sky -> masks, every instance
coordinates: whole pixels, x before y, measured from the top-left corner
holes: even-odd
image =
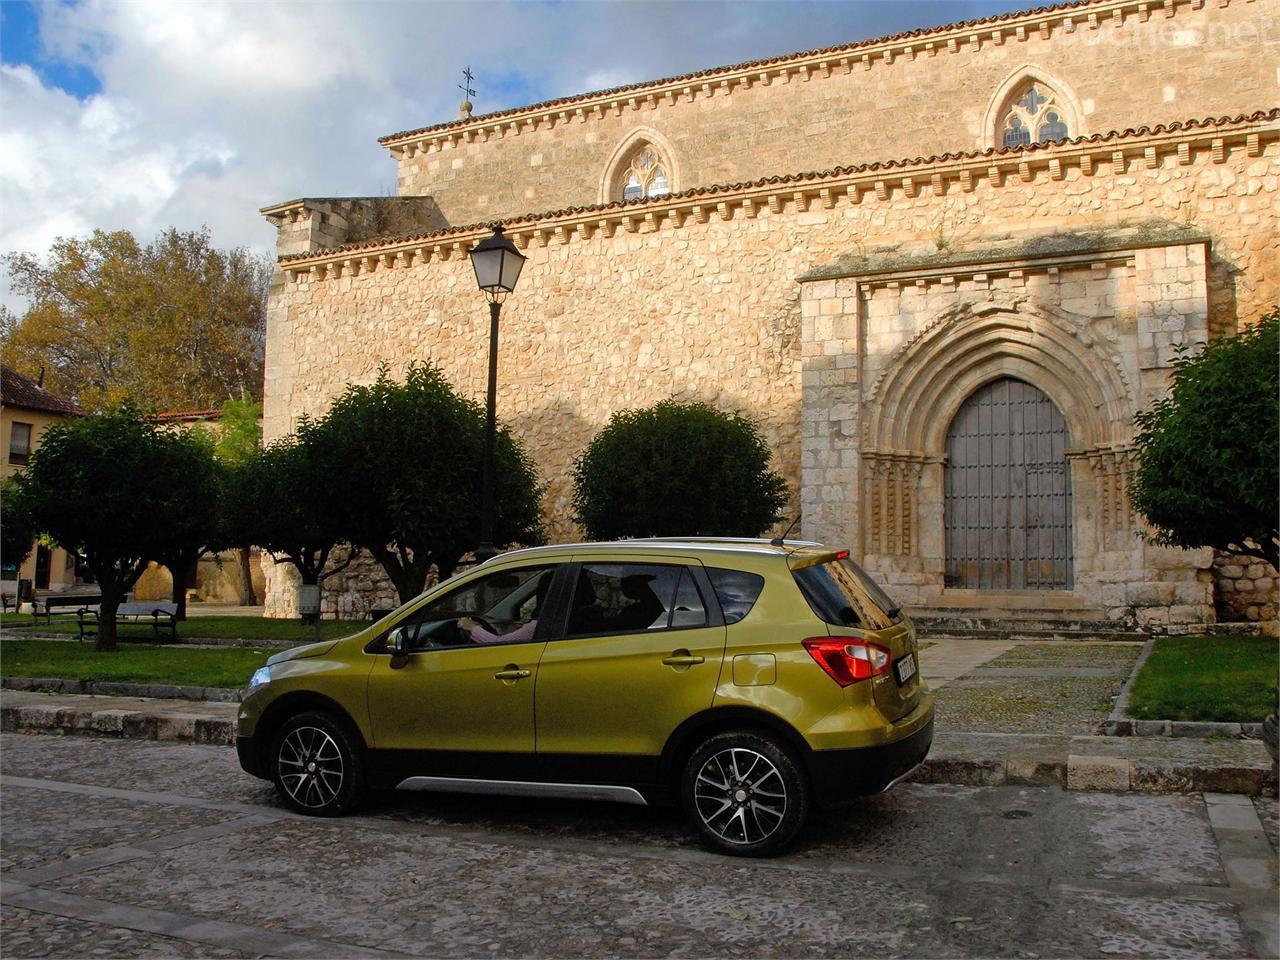
[[[0,1],[0,250],[46,254],[54,238],[124,228],[146,241],[171,225],[186,230],[208,226],[218,247],[247,246],[265,254],[274,247],[274,231],[257,211],[263,206],[303,196],[388,195],[395,192],[395,165],[376,137],[457,118],[463,67],[473,70],[476,115],[563,96],[1034,6],[1027,0],[729,0],[614,0],[472,0],[458,3],[417,0],[79,0],[72,2]],[[0,276],[0,302],[20,311],[23,305]]]

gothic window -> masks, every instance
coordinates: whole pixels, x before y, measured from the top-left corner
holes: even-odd
[[[657,153],[651,146],[646,145],[635,154],[623,175],[622,199],[627,201],[664,196],[671,192],[669,177],[666,166]]]
[[[1001,146],[1008,148],[1055,142],[1067,139],[1070,135],[1068,126],[1063,118],[1064,112],[1057,102],[1053,92],[1040,83],[1032,83],[1010,106],[1005,116],[1002,127]]]

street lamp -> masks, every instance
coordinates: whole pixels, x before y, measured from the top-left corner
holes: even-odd
[[[479,289],[484,292],[490,308],[490,334],[486,416],[482,473],[481,531],[479,546],[475,552],[477,562],[482,563],[496,555],[493,543],[494,512],[494,459],[496,390],[499,324],[501,304],[514,289],[526,258],[504,234],[501,225],[493,225],[493,235],[478,243],[469,253]]]

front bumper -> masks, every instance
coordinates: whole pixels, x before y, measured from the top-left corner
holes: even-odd
[[[262,764],[261,752],[258,748],[256,738],[237,735],[235,741],[238,760],[243,770],[256,777],[263,779],[270,779],[270,775],[265,770]]]
[[[933,739],[934,721],[931,714],[926,723],[910,736],[886,745],[853,749],[812,751],[808,758],[811,779],[819,805],[830,806],[850,801],[858,797],[881,792],[926,760]]]

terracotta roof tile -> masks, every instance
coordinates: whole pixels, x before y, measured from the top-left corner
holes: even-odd
[[[0,404],[30,410],[72,416],[85,415],[85,411],[71,401],[47,391],[34,380],[7,366],[1,366],[0,371]]]
[[[454,235],[473,233],[497,223],[508,225],[525,224],[581,214],[668,204],[674,201],[736,192],[757,187],[807,182],[838,177],[938,163],[968,161],[985,157],[1004,157],[1048,151],[1092,143],[1104,143],[1128,138],[1280,120],[1280,107],[1269,110],[1224,117],[1185,120],[1077,137],[1053,143],[1019,147],[953,152],[936,155],[837,167],[826,170],[773,176],[750,181],[704,186],[653,198],[569,207],[551,211],[535,212],[454,227],[443,230],[377,238],[311,252],[278,257],[279,263],[327,257],[342,253],[378,249],[397,244],[444,238]]]
[[[423,134],[494,121],[506,117],[576,103],[595,98],[612,96],[671,84],[701,80],[721,74],[775,65],[789,61],[843,53],[881,44],[928,36],[952,30],[967,29],[1070,9],[1095,5],[1101,0],[1073,0],[1066,2],[930,27],[925,27],[886,36],[712,68],[681,75],[589,92],[400,132],[380,137],[377,142],[385,144]]]

